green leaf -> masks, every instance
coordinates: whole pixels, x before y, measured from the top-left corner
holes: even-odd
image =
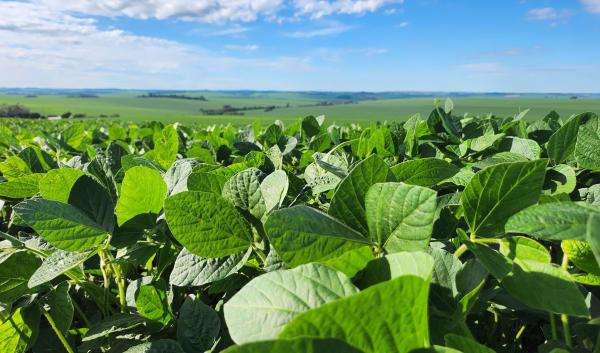
[[[391,170],[398,182],[403,182],[408,184],[417,185],[425,187],[432,187],[444,180],[450,178],[456,174],[457,174],[460,169],[444,160],[435,158],[425,158],[406,161],[392,167]]]
[[[112,234],[114,230],[115,216],[115,205],[112,200],[108,191],[90,176],[85,175],[79,178],[72,187],[68,199],[68,203],[83,211],[107,232]]]
[[[476,173],[462,194],[461,199],[467,223],[471,231],[481,237],[491,237],[504,234],[504,226],[509,217],[521,210],[537,202],[540,196],[545,174],[547,160],[538,160],[539,161],[496,164]]]
[[[173,162],[177,159],[177,155],[179,146],[179,137],[176,129],[173,125],[169,125],[160,130],[155,132],[153,136],[154,149],[146,153],[145,157],[157,163],[165,170],[169,169]]]
[[[7,182],[0,183],[0,198],[7,198],[18,199],[30,197],[34,196],[39,190],[39,183],[45,176],[45,174],[38,173],[34,173],[15,178]]]
[[[90,341],[103,337],[108,337],[109,335],[130,330],[136,327],[143,325],[145,321],[143,317],[136,315],[120,313],[121,314],[116,314],[100,321],[92,325],[85,335],[82,339],[83,342]]]
[[[555,165],[562,163],[568,159],[573,153],[575,149],[579,127],[582,114],[571,117],[563,126],[562,126],[556,131],[551,136],[547,143],[547,150],[548,156]]]
[[[68,251],[84,251],[102,243],[108,234],[82,211],[68,204],[38,198],[26,200],[20,203],[14,207],[14,211],[44,239],[57,248]]]
[[[600,149],[600,118],[594,114],[587,122],[580,127],[578,132],[574,155],[576,160],[580,167],[593,170],[600,170],[600,155],[598,152]]]
[[[258,168],[249,168],[235,175],[228,180],[223,187],[223,191],[222,196],[227,200],[240,209],[249,211],[253,216],[260,220],[266,211],[265,203],[262,194],[260,186],[260,177],[261,179],[263,174]]]
[[[192,253],[207,258],[216,258],[231,255],[248,249],[252,242],[252,233],[249,224],[232,205],[220,196],[211,193],[187,191],[171,196],[165,200],[165,215],[169,228],[177,240]]]
[[[84,252],[69,252],[61,250],[57,250],[45,258],[40,266],[38,267],[29,280],[28,283],[29,288],[32,288],[50,281],[84,262],[91,255],[92,251]]]
[[[338,256],[331,259],[320,261],[322,263],[343,273],[350,278],[352,278],[356,276],[358,272],[364,269],[370,261],[374,259],[374,255],[372,249],[369,247],[364,246],[356,249],[345,252]],[[274,250],[273,253],[277,253]]]
[[[469,338],[468,338],[454,334],[449,334],[444,337],[445,341],[445,345],[451,348],[459,350],[462,352],[475,353],[495,353],[495,351]]]
[[[25,294],[31,292],[27,284],[28,281],[42,262],[37,256],[25,251],[16,251],[6,257],[0,259],[0,302],[9,304],[15,301]]]
[[[546,240],[564,240],[568,239],[577,240],[585,240],[585,232],[590,214],[600,213],[600,211],[592,206],[587,206],[583,203],[565,202],[550,202],[531,206],[513,215],[506,224],[506,231],[512,233],[519,233]]]
[[[585,298],[571,278],[568,272],[556,265],[532,261],[525,260],[513,263],[513,270],[501,282],[502,286],[514,297],[529,307],[547,311],[558,314],[564,314],[576,316],[589,316],[589,312],[585,302]]]
[[[4,161],[0,163],[0,172],[5,179],[10,180],[23,176],[27,175],[32,173],[28,165],[20,158],[16,156],[8,156]]]
[[[127,349],[124,353],[184,353],[185,352],[177,341],[172,340],[168,339],[160,339],[150,342],[146,342]]]
[[[250,250],[245,253],[234,254],[226,257],[210,259],[204,259],[192,253],[184,248],[178,255],[170,275],[169,282],[172,285],[183,287],[191,286],[195,287],[222,280],[233,274],[238,272],[244,265],[251,252]]]
[[[18,307],[13,313],[9,319],[3,322],[0,326],[0,352],[13,353],[25,353],[33,343],[33,338],[36,337],[40,319],[39,313],[35,307],[28,308]]]
[[[419,277],[407,275],[370,287],[359,293],[327,304],[322,305],[318,308],[305,312],[286,325],[280,337],[286,339],[303,337],[304,336],[340,339],[361,350],[366,353],[395,352],[408,352],[413,349],[427,347],[429,343],[427,308],[429,281]]]
[[[290,340],[275,340],[249,343],[239,346],[233,346],[223,351],[223,353],[310,353],[363,353],[358,350],[350,346],[346,343],[342,341],[331,339],[324,339],[307,337]]]
[[[232,339],[239,344],[248,342],[272,339],[276,338],[286,324],[305,311],[316,308],[324,304],[358,293],[358,290],[346,276],[326,266],[318,264],[307,264],[294,269],[271,272],[255,278],[247,284],[225,304],[224,310],[225,318]],[[260,325],[255,324],[260,321]]]
[[[530,238],[515,236],[516,237],[505,238],[500,240],[500,245],[499,250],[501,254],[514,261],[536,261],[542,263],[551,263],[551,256],[547,249],[541,244]]]
[[[370,187],[365,197],[366,215],[370,237],[373,242],[391,252],[421,250],[427,247],[431,236],[436,210],[436,192],[428,188],[400,183],[377,183]]]
[[[586,227],[585,238],[589,244],[592,251],[595,257],[597,263],[600,263],[600,213],[595,213],[589,215]]]
[[[160,212],[163,206],[167,191],[167,187],[160,173],[155,170],[141,166],[130,168],[126,173],[120,191],[120,197],[116,205],[116,214],[118,225],[121,226],[137,217],[147,217],[148,221],[154,220]]]
[[[138,290],[135,297],[136,307],[140,315],[149,320],[152,324],[156,323],[165,326],[173,319],[173,315],[170,310],[165,288],[161,285],[157,283],[151,283],[153,284],[142,285]]]
[[[22,150],[18,155],[21,159],[25,161],[33,173],[44,173],[49,170],[57,168],[57,164],[53,157],[46,152],[37,147],[31,147],[31,146]]]
[[[368,287],[383,282],[395,279],[397,277],[409,275],[420,277],[427,280],[431,277],[434,262],[432,257],[428,254],[424,252],[399,252],[397,253],[389,254],[371,261],[364,270],[361,277],[360,284],[361,288]]]
[[[575,190],[577,182],[575,170],[570,166],[563,164],[561,164],[547,170],[546,177],[543,188],[545,194],[561,194],[559,193],[569,194]]]
[[[228,179],[227,177],[220,175],[212,173],[202,172],[195,172],[190,174],[187,180],[187,190],[192,191],[211,192],[221,196],[223,188]]]
[[[276,211],[270,216],[265,224],[265,230],[273,246],[281,258],[289,265],[293,267],[306,263],[327,260],[337,257],[346,252],[371,244],[362,235],[331,217],[315,209],[304,206],[297,206]]]
[[[189,176],[193,171],[194,166],[199,163],[193,159],[181,159],[176,161],[172,165],[166,172],[164,176],[165,181],[167,185],[168,192],[168,196],[176,194],[180,192],[187,191],[187,180]]]
[[[378,155],[373,155],[359,163],[354,167],[347,177],[342,180],[337,189],[332,200],[328,213],[335,218],[340,220],[350,227],[368,237],[368,227],[365,209],[365,197],[369,188],[376,183],[386,182],[391,174],[389,167]]]
[[[49,307],[49,313],[55,322],[58,329],[64,334],[66,334],[72,323],[74,315],[74,308],[71,297],[68,292],[70,287],[68,282],[61,282],[48,296],[47,303]]]
[[[203,353],[209,350],[214,344],[219,334],[221,325],[220,318],[216,311],[199,300],[200,299],[186,298],[181,307],[179,317],[177,321],[177,339],[186,353]]]
[[[85,174],[83,171],[77,169],[65,168],[55,169],[49,171],[44,178],[39,181],[39,191],[43,198],[60,202],[67,203],[70,195],[71,189],[78,179]]]
[[[280,207],[286,197],[288,189],[288,177],[284,170],[277,170],[265,177],[260,186],[261,191],[267,212],[270,212]]]

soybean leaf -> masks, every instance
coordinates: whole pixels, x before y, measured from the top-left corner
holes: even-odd
[[[150,342],[146,342],[127,349],[124,353],[184,353],[185,352],[177,341],[172,340],[168,339],[160,339]]]
[[[115,206],[107,190],[92,178],[86,175],[79,178],[72,187],[68,199],[68,203],[83,211],[107,232],[112,234],[114,230],[115,216]]]
[[[62,168],[60,169],[54,169],[49,171],[44,178],[40,180],[39,184],[40,194],[46,199],[67,203],[70,195],[71,189],[78,179],[85,174],[83,171],[69,168]]]
[[[120,191],[120,196],[116,206],[116,214],[118,225],[122,226],[127,222],[142,217],[144,218],[142,222],[145,226],[152,223],[162,208],[167,192],[167,187],[160,173],[155,170],[141,166],[137,166],[128,170],[125,175]]]
[[[5,303],[12,303],[21,297],[21,296],[30,292],[27,282],[41,264],[41,260],[37,256],[25,251],[17,251],[7,255],[0,263],[0,302]]]
[[[245,263],[251,252],[234,254],[226,257],[210,259],[205,259],[192,253],[184,248],[178,255],[170,275],[169,282],[172,285],[184,287],[185,286],[199,286],[221,280],[237,272]]]
[[[25,200],[14,207],[14,211],[44,239],[57,248],[68,251],[84,251],[98,245],[103,242],[107,235],[106,231],[97,224],[82,211],[73,206],[59,202],[38,198]]]
[[[228,180],[223,187],[223,197],[237,207],[243,210],[246,210],[255,217],[260,220],[266,211],[265,203],[262,194],[260,186],[260,180],[263,174],[258,168],[249,168],[235,175]]]
[[[39,190],[39,184],[40,180],[44,178],[46,174],[39,173],[35,173],[18,177],[13,179],[9,181],[0,183],[0,198],[8,198],[17,199],[30,197],[35,195]]]
[[[33,343],[33,339],[37,336],[37,332],[39,325],[40,315],[35,307],[26,308],[18,307],[12,314],[9,319],[0,324],[0,352],[22,353],[26,352]]]
[[[431,236],[436,210],[436,192],[430,189],[418,186],[390,182],[388,183],[377,183],[370,187],[365,197],[366,215],[371,240],[391,252],[400,251],[411,251],[425,249]]]
[[[260,188],[267,212],[269,212],[280,207],[283,202],[287,194],[288,188],[288,177],[284,170],[278,170],[266,176],[261,183]]]
[[[564,125],[554,132],[548,141],[547,146],[548,157],[550,158],[553,163],[557,165],[567,160],[573,153],[575,149],[580,122],[582,115],[577,115],[570,118]]]
[[[575,147],[575,153],[574,151],[575,158],[580,167],[593,170],[600,170],[600,154],[597,153],[600,149],[600,118],[594,114],[586,123],[580,126]]]
[[[477,353],[495,353],[495,351],[469,338],[468,338],[454,334],[449,334],[444,337],[446,346],[459,350],[462,352]]]
[[[270,216],[265,224],[265,230],[273,246],[281,258],[289,265],[293,267],[306,263],[311,262],[328,260],[337,257],[346,252],[371,244],[363,236],[344,224],[322,212],[306,206],[297,206],[276,211]]]
[[[559,314],[564,314],[576,316],[589,316],[589,311],[586,305],[584,297],[576,285],[570,277],[567,271],[554,264],[550,264],[533,261],[523,260],[513,264],[512,272],[507,275],[501,282],[503,287],[514,297],[529,307],[547,311]]]
[[[49,314],[53,319],[58,329],[65,335],[71,326],[74,315],[74,307],[69,292],[69,286],[68,282],[62,282],[51,292],[49,294],[46,302],[49,307]]]
[[[389,168],[385,162],[377,155],[372,155],[358,164],[352,170],[340,183],[333,197],[328,213],[332,216],[342,221],[347,225],[366,236],[368,236],[368,226],[365,211],[365,197],[368,190],[373,184],[387,181],[390,177],[391,173]]]
[[[591,214],[600,213],[600,211],[592,206],[588,206],[572,202],[550,202],[531,206],[513,215],[507,222],[506,227],[507,232],[524,234],[538,238],[548,240],[564,240],[568,239],[577,240],[585,240],[585,235],[588,219]]]
[[[421,277],[427,280],[431,275],[431,271],[434,262],[432,257],[428,254],[424,252],[398,252],[374,259],[368,263],[362,274],[360,282],[361,288],[368,287],[376,284],[394,279],[401,276],[409,275]]]
[[[30,278],[28,282],[29,289],[50,281],[84,262],[92,253],[91,251],[83,252],[69,252],[61,250],[57,250],[43,260],[43,261]]]
[[[514,236],[516,237],[505,238],[500,240],[499,252],[513,261],[535,261],[543,263],[551,263],[551,256],[547,249],[541,244],[532,239],[526,237]]]
[[[211,192],[220,195],[222,194],[223,187],[228,179],[227,177],[220,175],[212,173],[202,172],[194,172],[188,176],[187,181],[187,190],[192,191]]]
[[[332,339],[325,339],[309,337],[297,338],[299,339],[285,340],[280,339],[268,341],[254,342],[249,343],[239,346],[233,346],[223,351],[223,353],[304,353],[363,353],[343,341]]]
[[[586,228],[585,236],[595,257],[596,263],[600,263],[600,213],[594,213],[589,216]]]
[[[409,184],[427,187],[431,187],[436,185],[442,181],[451,177],[458,173],[459,168],[442,159],[432,158],[425,158],[406,161],[392,167],[391,170],[397,181]]]
[[[158,283],[150,283],[152,284],[142,285],[138,290],[135,297],[136,307],[141,316],[147,319],[152,325],[157,324],[164,326],[170,322],[173,318],[173,314],[171,312],[167,298],[165,286]]]
[[[326,266],[318,264],[306,264],[293,269],[271,272],[258,277],[248,283],[226,303],[224,309],[225,319],[232,339],[238,344],[242,343],[272,339],[276,338],[286,324],[305,311],[316,308],[326,303],[357,293],[357,289],[345,275]]]
[[[186,353],[202,353],[209,350],[214,344],[219,334],[221,325],[220,319],[216,311],[199,300],[192,297],[186,298],[181,307],[179,316],[177,320],[177,339]]]
[[[83,342],[90,341],[103,337],[108,337],[109,335],[130,330],[141,325],[145,322],[144,318],[138,315],[119,313],[121,314],[116,314],[100,321],[92,325],[85,335],[82,339]]]
[[[220,196],[211,193],[187,191],[171,196],[165,200],[165,215],[169,228],[177,240],[192,253],[207,258],[218,258],[238,253],[249,248],[252,242],[252,232],[248,223],[233,206]]]
[[[540,196],[545,174],[547,160],[538,160],[536,161],[498,164],[487,168],[475,174],[462,194],[461,199],[464,210],[465,218],[471,231],[479,236],[488,237],[504,234],[504,226],[509,217],[521,210],[537,202]]]
[[[366,353],[387,352],[407,352],[417,348],[428,347],[429,341],[427,311],[427,302],[429,286],[429,281],[419,277],[407,275],[372,286],[359,293],[324,305],[299,315],[285,327],[279,338],[287,339],[303,337],[304,336],[339,339],[344,341]]]

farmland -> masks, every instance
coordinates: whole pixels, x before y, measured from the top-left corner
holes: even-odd
[[[119,118],[46,120],[0,119],[0,352],[106,352],[343,353],[598,352],[600,348],[600,134],[599,102],[592,99],[463,97],[433,105],[430,98],[394,98],[326,106],[292,107],[234,117],[194,115],[199,103],[216,110],[226,104],[234,106],[302,105],[319,101],[298,95],[239,98],[202,94],[206,100],[183,98],[137,98],[132,93],[97,97],[38,96],[23,104],[44,113],[120,114]],[[12,95],[4,95],[0,103],[23,102]]]
[[[206,101],[160,98],[140,99],[147,91],[120,91],[94,94],[95,97],[79,97],[82,91],[66,92],[43,91],[38,94],[0,94],[0,104],[21,104],[36,112],[46,115],[58,115],[67,112],[94,117],[119,115],[123,120],[130,121],[156,120],[168,123],[177,121],[186,122],[218,123],[223,121],[243,124],[258,121],[268,123],[276,119],[280,119],[285,122],[291,122],[308,115],[318,116],[324,114],[330,122],[348,123],[357,122],[365,124],[375,121],[404,121],[414,114],[428,115],[433,105],[435,95],[429,96],[400,94],[373,94],[374,98],[354,93],[346,94],[329,92],[263,92],[259,91],[189,92],[179,93],[192,97],[205,97]],[[456,113],[461,115],[467,113],[481,115],[492,113],[502,116],[513,115],[524,109],[532,109],[526,118],[534,120],[544,118],[549,106],[563,116],[582,113],[587,111],[600,112],[600,95],[585,95],[577,99],[571,99],[571,95],[484,95],[470,94],[453,97],[457,107]],[[220,110],[225,104],[235,108],[248,107],[262,107],[262,109],[251,109],[242,111],[243,115],[205,115],[210,110]],[[277,107],[269,111],[265,111],[265,107]]]

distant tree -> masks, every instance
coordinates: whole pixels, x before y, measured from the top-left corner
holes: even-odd
[[[71,117],[72,115],[72,113],[70,112],[66,112],[64,113],[60,116],[64,119],[67,119]]]

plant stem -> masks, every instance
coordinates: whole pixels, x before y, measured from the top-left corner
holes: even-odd
[[[556,323],[554,316],[554,314],[550,313],[549,314],[549,319],[551,328],[552,338],[555,341],[559,340],[558,339],[558,335]]]
[[[561,319],[565,342],[568,347],[572,347],[572,340],[570,332],[569,322],[568,317],[565,313],[560,316]],[[561,266],[565,271],[567,270],[569,265],[569,261],[567,255],[563,253],[563,257],[562,261]]]
[[[462,244],[454,253],[453,255],[456,257],[460,257],[467,249],[467,246],[464,244]]]
[[[75,309],[78,313],[86,326],[87,328],[91,327],[91,324],[89,320],[85,314],[77,303],[76,300],[72,300],[73,305]]]
[[[51,327],[54,331],[64,347],[68,353],[75,353],[74,351],[69,344],[67,340],[61,331],[57,327],[55,322],[51,316],[45,309],[43,305],[39,305],[40,309],[42,313],[49,323]]]
[[[257,247],[253,245],[253,249],[258,256],[261,260],[263,263],[264,266],[266,263],[267,258],[263,251]]]

